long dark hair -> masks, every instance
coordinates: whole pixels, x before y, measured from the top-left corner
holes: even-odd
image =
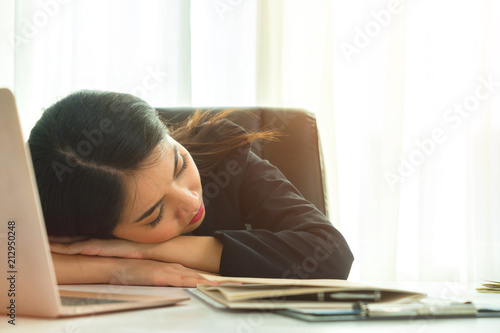
[[[113,238],[112,234],[119,222],[124,208],[126,192],[125,177],[145,167],[144,163],[163,139],[169,135],[189,150],[201,174],[205,175],[230,152],[236,148],[257,139],[275,140],[277,134],[271,131],[251,133],[236,132],[225,140],[213,139],[213,126],[224,126],[224,122],[218,121],[229,116],[232,110],[223,111],[214,116],[200,110],[184,122],[174,125],[166,124],[160,119],[156,110],[140,98],[127,94],[101,91],[83,90],[71,94],[47,108],[30,133],[29,143],[47,230],[50,236],[83,236],[99,238]]]

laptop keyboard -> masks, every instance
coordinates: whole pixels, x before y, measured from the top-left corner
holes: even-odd
[[[63,306],[73,306],[92,305],[105,304],[126,302],[127,301],[121,300],[99,299],[94,298],[72,297],[65,296],[61,296],[61,301]]]

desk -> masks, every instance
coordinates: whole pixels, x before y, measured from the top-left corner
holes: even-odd
[[[405,333],[416,332],[420,333],[435,332],[500,332],[500,318],[463,318],[459,319],[415,320],[309,323],[268,312],[228,311],[211,308],[197,298],[191,296],[191,300],[169,307],[125,312],[66,319],[42,319],[23,317],[17,317],[15,329],[3,318],[0,323],[0,332],[75,333],[102,333],[171,332],[215,332],[220,333],[229,332],[233,333],[284,332],[290,333],[297,332],[303,333],[328,332],[379,332],[388,333],[392,332]],[[456,300],[471,300],[475,302],[500,304],[500,294],[483,294],[475,292],[478,283],[463,284],[446,282],[406,283],[377,283],[371,282],[366,284],[387,287],[405,289],[424,292],[433,297],[444,297]],[[185,296],[185,291],[180,288],[92,285],[80,285],[76,286],[62,286],[64,290],[108,291],[128,293]]]

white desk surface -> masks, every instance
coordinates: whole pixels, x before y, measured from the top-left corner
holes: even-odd
[[[270,332],[305,332],[309,333],[322,332],[379,332],[388,333],[392,332],[405,333],[416,332],[420,333],[429,332],[500,332],[500,318],[480,318],[400,320],[310,323],[268,312],[234,312],[214,309],[194,296],[190,300],[170,307],[122,312],[67,319],[41,319],[17,316],[15,328],[7,323],[7,318],[2,318],[0,325],[0,332],[74,333],[153,332],[213,332],[222,333],[226,332],[247,333]],[[479,283],[460,284],[451,282],[400,283],[378,283],[370,282],[366,284],[384,287],[398,288],[424,292],[430,296],[447,298],[457,300],[470,300],[476,303],[500,304],[500,294],[482,294],[475,291]],[[187,295],[182,288],[145,287],[96,285],[63,286],[62,289],[70,290],[105,291],[159,295]]]

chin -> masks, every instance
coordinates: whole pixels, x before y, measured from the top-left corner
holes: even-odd
[[[193,231],[199,227],[203,221],[204,216],[201,217],[203,218],[199,221],[196,221],[198,222],[186,226],[183,232],[184,233],[189,233]]]

